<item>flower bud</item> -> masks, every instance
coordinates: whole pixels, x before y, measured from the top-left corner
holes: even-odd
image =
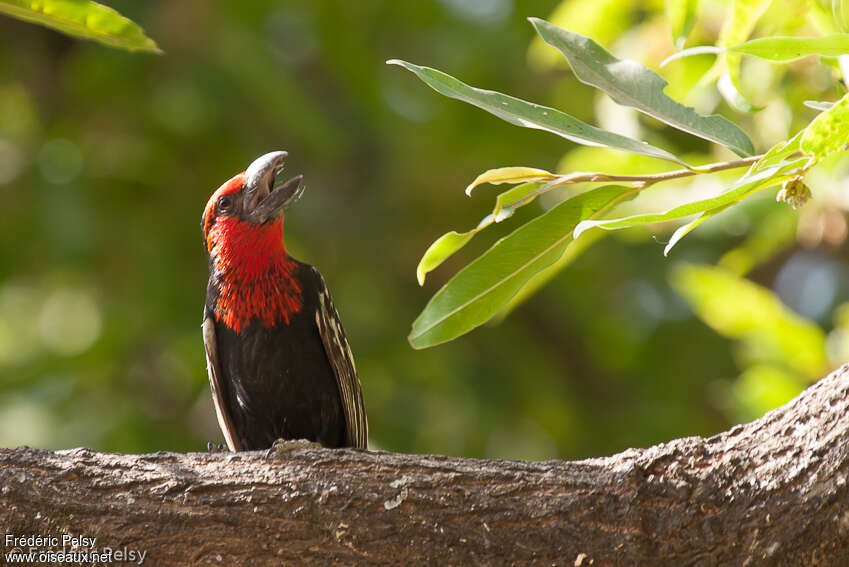
[[[793,209],[797,209],[803,206],[811,197],[811,191],[803,181],[801,176],[797,176],[784,182],[781,189],[776,196],[776,201],[780,202],[784,202],[790,205]]]

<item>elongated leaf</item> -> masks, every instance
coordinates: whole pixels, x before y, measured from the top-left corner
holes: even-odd
[[[732,0],[730,17],[726,20],[717,43],[721,47],[740,44],[746,41],[753,30],[757,22],[769,6],[772,0]],[[758,109],[744,96],[740,81],[741,71],[741,55],[736,53],[729,53],[725,52],[716,63],[716,69],[724,69],[718,85],[720,92],[729,104],[743,112],[751,112]]]
[[[752,167],[749,174],[764,170],[768,167],[779,164],[793,154],[801,150],[800,141],[806,130],[802,130],[785,142],[781,142],[776,144],[767,151]]]
[[[153,40],[147,37],[140,27],[111,8],[96,2],[85,0],[0,0],[0,12],[25,21],[42,25],[73,36],[96,41],[103,44],[132,51],[143,51],[157,53],[162,53]]]
[[[843,148],[849,141],[849,93],[834,104],[830,109],[819,114],[806,129],[801,139],[801,150],[812,155],[818,161]]]
[[[577,239],[571,241],[559,259],[547,267],[542,269],[529,279],[525,285],[510,299],[506,305],[493,316],[492,323],[497,323],[506,317],[526,300],[551,281],[554,277],[571,264],[586,250],[593,244],[607,234],[604,230],[591,230],[584,233]]]
[[[503,167],[489,170],[481,174],[467,187],[465,191],[467,195],[471,195],[473,189],[482,184],[500,184],[509,183],[514,184],[554,179],[555,175],[549,172],[541,169],[526,167]]]
[[[600,215],[634,193],[637,189],[618,186],[605,186],[568,199],[500,240],[457,274],[436,293],[416,320],[408,338],[413,348],[424,348],[445,342],[465,333],[487,321],[511,299],[531,277],[560,258],[572,238],[571,232],[580,220]]]
[[[785,62],[811,55],[819,55],[829,57],[834,57],[849,53],[849,34],[834,34],[822,37],[783,37],[779,36],[758,38],[726,48],[730,51],[773,61]]]
[[[580,144],[595,146],[605,146],[687,165],[673,154],[640,141],[594,127],[558,110],[538,105],[498,92],[474,88],[440,71],[399,60],[390,60],[386,63],[401,66],[417,75],[426,84],[441,94],[476,106],[508,122],[519,126],[547,131]]]
[[[502,211],[527,204],[544,192],[553,184],[551,183],[544,184],[538,182],[534,183],[527,183],[514,187],[509,190],[504,192],[497,197],[495,206],[492,214],[497,218],[496,222],[501,222],[503,219]]]
[[[679,227],[672,235],[663,252],[664,256],[667,256],[673,247],[685,236],[701,224],[706,221],[727,209],[731,205],[725,205],[720,207],[703,212],[698,217],[687,223]]]
[[[475,234],[494,223],[499,223],[512,216],[516,209],[529,203],[549,185],[553,183],[545,184],[538,182],[520,184],[504,192],[497,197],[495,206],[492,213],[483,218],[474,229],[461,233],[454,231],[449,232],[443,235],[430,246],[421,259],[417,268],[417,278],[419,285],[424,285],[426,274],[435,269],[469,242]]]
[[[690,32],[696,23],[698,12],[699,0],[665,0],[666,13],[673,39],[676,48],[681,49],[684,45]]]
[[[419,285],[424,285],[426,274],[437,267],[471,240],[474,235],[477,231],[473,230],[463,233],[459,233],[455,231],[448,232],[431,244],[421,259],[417,267],[417,278]]]
[[[825,37],[782,37],[778,36],[758,38],[747,42],[727,47],[699,46],[681,51],[664,60],[662,66],[674,60],[694,55],[709,53],[720,53],[727,51],[753,56],[768,60],[779,62],[786,62],[812,55],[819,55],[829,57],[834,57],[849,53],[849,34],[833,34]]]
[[[754,154],[753,145],[744,132],[720,115],[702,116],[692,108],[684,106],[665,95],[663,91],[668,83],[656,73],[634,61],[617,59],[591,39],[558,27],[540,19],[532,18],[530,20],[544,41],[561,52],[567,59],[577,78],[582,82],[603,90],[617,103],[635,108],[669,125],[697,136],[724,145],[742,157]]]
[[[809,162],[808,158],[799,158],[782,165],[773,166],[751,176],[744,176],[732,189],[718,196],[680,205],[662,213],[653,213],[636,215],[619,219],[599,220],[583,220],[574,230],[576,239],[583,232],[589,228],[596,227],[612,230],[632,227],[638,225],[678,219],[735,203],[761,190],[779,183],[798,174],[803,166]]]

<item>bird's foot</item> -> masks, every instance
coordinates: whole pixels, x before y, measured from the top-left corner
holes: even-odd
[[[220,443],[215,443],[211,442],[207,442],[207,451],[210,453],[216,453],[229,452],[229,449],[224,445]]]
[[[285,458],[294,451],[306,449],[315,449],[322,448],[322,444],[303,439],[291,440],[277,439],[267,451],[265,457],[267,461],[274,457],[281,459]]]

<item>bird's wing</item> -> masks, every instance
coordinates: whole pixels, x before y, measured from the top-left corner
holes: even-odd
[[[208,373],[215,409],[220,428],[224,435],[229,449],[234,452],[240,450],[239,446],[234,435],[234,430],[231,417],[224,402],[221,383],[221,371],[218,356],[218,352],[215,328],[213,318],[207,314],[204,318],[202,326]]]
[[[316,324],[327,356],[334,371],[342,402],[346,424],[346,441],[349,446],[366,449],[368,427],[362,392],[350,346],[326,285],[320,273],[313,267],[319,283],[319,304],[316,314]]]

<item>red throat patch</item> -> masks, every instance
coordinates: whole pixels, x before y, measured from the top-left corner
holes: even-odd
[[[291,274],[297,265],[288,255],[284,247],[282,219],[263,225],[255,225],[235,217],[219,216],[209,227],[206,236],[207,248],[212,259],[219,290],[215,311],[216,320],[225,324],[238,334],[254,319],[259,320],[267,328],[283,322],[288,324],[292,316],[299,311],[302,305],[301,287]]]

